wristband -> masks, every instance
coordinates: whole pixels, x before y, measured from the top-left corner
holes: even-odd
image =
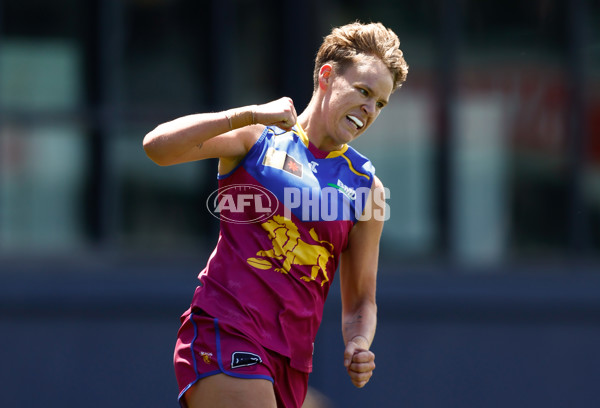
[[[256,123],[255,114],[255,105],[252,106],[240,108],[232,109],[226,112],[225,114],[229,122],[230,130],[232,130],[247,126]]]
[[[369,347],[369,342],[367,338],[365,336],[361,335],[357,335],[353,337],[352,338],[350,341],[353,342],[359,346],[361,345],[355,341],[354,340],[358,338],[361,338],[366,342],[367,346],[366,348],[368,349]]]

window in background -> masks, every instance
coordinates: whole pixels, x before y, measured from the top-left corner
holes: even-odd
[[[435,221],[433,215],[433,137],[434,130],[429,119],[431,111],[431,100],[424,89],[412,82],[393,95],[389,103],[375,123],[366,134],[353,142],[352,146],[371,160],[376,169],[376,173],[389,192],[388,204],[390,209],[383,233],[381,247],[381,258],[383,263],[401,259],[425,258],[435,252]],[[418,61],[413,60],[414,64],[418,66]]]
[[[120,37],[114,41],[121,47],[120,62],[121,66],[116,67],[119,90],[123,98],[121,102],[125,111],[139,118],[151,121],[186,114],[206,104],[210,98],[204,79],[210,68],[210,25],[209,21],[210,7],[200,2],[186,0],[180,1],[151,1],[133,0],[118,6],[123,9],[113,11],[121,20],[122,27],[114,28]]]
[[[586,162],[584,169],[585,174],[583,182],[586,217],[584,222],[588,227],[590,242],[589,252],[592,257],[596,258],[600,256],[600,1],[590,1],[584,17],[586,23],[581,34],[583,39],[581,58],[583,63],[581,75],[584,82],[583,104],[583,131],[585,135],[584,145],[585,151],[584,155]]]
[[[83,189],[85,162],[85,143],[81,124],[67,118],[68,114],[77,109],[81,102],[82,92],[80,57],[77,44],[70,40],[24,39],[6,38],[0,50],[0,106],[4,113],[0,131],[0,249],[11,251],[68,249],[80,245],[84,238],[83,216],[80,205]]]
[[[584,44],[573,34],[586,22],[577,18],[577,10],[559,1],[504,2],[500,4],[468,1],[463,11],[463,35],[458,62],[458,89],[456,103],[452,169],[453,179],[453,253],[460,261],[468,263],[497,263],[512,259],[532,259],[563,258],[574,249],[574,241],[584,239],[585,228],[574,232],[577,212],[587,203],[578,203],[577,183],[582,181],[583,174],[576,169],[585,160],[584,151],[577,152],[572,149],[586,134],[574,132],[569,121],[572,113],[584,122],[584,112],[574,105],[578,85],[587,87],[589,83],[573,84],[574,55]]]
[[[217,187],[216,176],[216,163],[212,160],[165,167],[161,167],[153,163],[145,154],[142,148],[141,139],[148,130],[138,125],[126,125],[111,139],[108,150],[114,167],[116,206],[117,222],[119,226],[116,232],[115,243],[121,248],[131,253],[152,253],[156,255],[206,253],[209,249],[203,245],[208,242],[212,245],[217,236],[218,221],[209,214],[205,203],[209,193]]]
[[[121,46],[120,62],[112,68],[116,74],[116,92],[123,96],[119,103],[120,115],[115,116],[114,125],[106,142],[106,157],[110,162],[109,177],[114,196],[108,212],[115,225],[108,238],[113,246],[122,251],[165,255],[202,250],[202,244],[215,228],[204,208],[202,198],[216,187],[216,171],[205,171],[208,162],[192,163],[160,168],[146,156],[142,146],[143,136],[160,123],[185,115],[205,110],[210,98],[207,77],[210,70],[210,24],[197,22],[210,13],[209,9],[194,1],[160,2],[130,1],[114,14],[122,16],[121,38],[114,40]]]
[[[88,142],[85,109],[85,79],[81,35],[87,16],[83,3],[72,0],[59,0],[55,2],[4,0],[2,4],[2,23],[0,27],[0,253],[25,253],[29,256],[39,253],[66,252],[86,244],[86,213],[84,205],[86,190]]]

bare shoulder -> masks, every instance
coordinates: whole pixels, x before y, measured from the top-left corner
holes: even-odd
[[[381,224],[385,221],[388,210],[388,204],[385,202],[388,197],[387,191],[380,179],[374,175],[370,193],[366,201],[364,209],[359,221],[358,225],[372,224]]]
[[[384,190],[385,188],[382,182],[377,176],[373,175],[373,181],[371,189],[375,191],[376,190]]]

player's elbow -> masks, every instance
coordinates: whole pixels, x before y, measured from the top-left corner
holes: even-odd
[[[160,141],[160,135],[156,134],[156,129],[147,134],[144,138],[143,143],[143,148],[146,154],[152,161],[158,165],[163,166],[167,166],[173,164],[165,153],[164,147]]]

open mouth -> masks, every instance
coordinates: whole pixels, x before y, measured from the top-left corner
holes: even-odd
[[[356,117],[352,115],[348,115],[345,117],[355,125],[358,130],[362,129],[364,125],[362,121]]]

